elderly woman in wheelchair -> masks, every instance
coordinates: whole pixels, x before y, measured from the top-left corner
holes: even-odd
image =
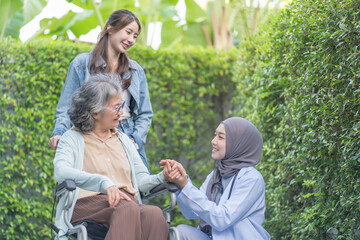
[[[150,175],[148,169],[143,163],[132,141],[123,133],[117,130],[123,105],[120,81],[115,75],[107,74],[98,74],[89,77],[73,95],[69,115],[74,127],[66,132],[60,139],[54,160],[54,169],[55,179],[59,184],[67,179],[73,180],[75,184],[72,204],[69,210],[68,216],[64,216],[63,209],[67,202],[68,193],[62,194],[57,205],[55,220],[55,229],[57,229],[57,239],[67,239],[69,227],[66,222],[67,218],[73,224],[86,220],[90,220],[102,224],[108,229],[105,239],[151,239],[156,240],[167,239],[169,228],[159,207],[141,204],[140,192],[145,192],[164,182],[163,171],[155,175]]]

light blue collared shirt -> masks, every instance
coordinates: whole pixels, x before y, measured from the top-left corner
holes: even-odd
[[[247,167],[241,169],[237,175],[234,183],[230,198],[228,200],[232,181],[235,176],[227,179],[228,183],[221,196],[218,204],[207,199],[206,192],[207,186],[214,172],[210,173],[200,189],[193,186],[190,179],[185,187],[177,193],[177,203],[184,216],[188,219],[194,219],[201,218],[207,222],[212,228],[212,240],[253,240],[270,239],[270,236],[262,226],[265,216],[265,184],[262,176],[254,167]]]

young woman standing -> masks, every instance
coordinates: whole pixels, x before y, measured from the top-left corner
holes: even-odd
[[[116,73],[120,75],[123,89],[122,96],[125,101],[121,118],[118,129],[127,134],[133,142],[138,150],[144,163],[148,168],[145,152],[143,147],[151,124],[153,114],[148,89],[146,77],[144,72],[140,65],[127,57],[126,52],[130,47],[134,45],[141,30],[141,26],[139,21],[133,13],[127,10],[122,9],[113,12],[107,21],[100,35],[99,40],[91,52],[78,55],[70,64],[66,80],[56,110],[56,115],[55,126],[52,137],[48,143],[51,148],[56,149],[58,141],[64,132],[71,128],[72,124],[68,115],[68,110],[70,106],[71,97],[74,92],[82,83],[86,79],[92,74],[101,73]]]

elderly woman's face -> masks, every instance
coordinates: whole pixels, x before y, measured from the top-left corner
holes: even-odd
[[[123,112],[122,108],[121,107],[117,113],[117,110],[119,106],[120,106],[122,102],[122,98],[119,96],[115,96],[111,98],[110,98],[108,102],[107,107],[98,118],[96,122],[96,124],[98,124],[103,128],[107,129],[111,129],[118,126],[120,120],[120,116]]]
[[[220,160],[224,158],[225,157],[226,149],[226,139],[225,128],[224,124],[221,123],[215,131],[213,140],[211,141],[212,147],[212,158],[215,160]]]

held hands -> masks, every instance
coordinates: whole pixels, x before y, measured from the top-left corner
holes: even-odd
[[[115,186],[111,186],[106,189],[106,191],[108,198],[109,205],[110,207],[114,207],[118,204],[121,199],[125,199],[126,200],[131,201],[131,200],[126,194],[121,191]]]
[[[166,159],[168,160],[161,160],[160,163],[162,165],[161,168],[163,169],[163,173],[164,177],[166,180],[175,184],[181,189],[185,187],[187,183],[187,175],[185,170],[181,164],[173,160],[172,160]]]

